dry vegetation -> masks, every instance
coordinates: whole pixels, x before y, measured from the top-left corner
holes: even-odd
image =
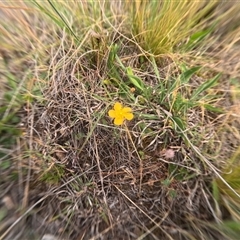
[[[238,239],[240,226],[240,74],[240,23],[240,3],[206,2],[149,1],[92,1],[58,2],[24,1],[22,2],[0,2],[1,27],[0,66],[0,225],[0,239],[40,239],[50,233],[59,240],[102,239]],[[121,126],[115,126],[107,113],[117,101],[132,108],[134,119],[126,122]]]

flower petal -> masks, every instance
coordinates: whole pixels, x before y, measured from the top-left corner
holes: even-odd
[[[134,115],[132,113],[128,112],[129,113],[124,113],[124,117],[128,120],[132,120],[134,117]]]
[[[122,107],[122,104],[118,102],[117,101],[114,105],[114,110],[119,111],[121,111]]]
[[[116,112],[113,110],[109,110],[108,113],[109,117],[114,118],[116,117]]]
[[[127,113],[132,112],[132,109],[129,107],[124,107],[122,110],[122,111],[124,114]]]
[[[114,124],[117,125],[121,125],[123,123],[124,119],[123,117],[119,118],[115,118],[114,120]]]

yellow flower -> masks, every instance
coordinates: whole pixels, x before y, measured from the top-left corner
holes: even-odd
[[[121,125],[124,121],[125,119],[130,120],[132,120],[134,116],[133,117],[132,110],[130,107],[123,107],[121,103],[117,102],[114,104],[114,108],[113,110],[109,110],[108,115],[112,118],[114,119],[114,124],[117,125]]]

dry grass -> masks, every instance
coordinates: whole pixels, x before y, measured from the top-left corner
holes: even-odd
[[[5,138],[1,140],[0,185],[1,192],[0,197],[0,239],[39,239],[48,232],[62,239],[223,239],[231,239],[229,232],[219,226],[227,220],[239,221],[239,214],[235,216],[231,202],[238,209],[239,199],[233,190],[239,193],[238,172],[233,175],[219,174],[223,165],[229,167],[229,163],[239,165],[237,150],[240,143],[238,103],[239,83],[228,78],[240,79],[239,64],[233,61],[231,54],[234,50],[234,58],[240,55],[236,48],[239,36],[232,31],[225,31],[226,26],[236,21],[234,17],[226,23],[224,14],[220,23],[224,29],[211,33],[220,37],[215,49],[205,48],[200,59],[197,55],[175,53],[175,61],[167,57],[160,61],[143,54],[141,43],[135,42],[129,33],[127,13],[122,11],[122,3],[114,4],[109,2],[99,3],[80,2],[71,4],[55,3],[59,13],[46,4],[40,12],[28,4],[19,3],[2,6],[2,12],[7,20],[1,28],[2,54],[0,71],[3,75],[3,87],[1,103],[1,133]],[[116,101],[120,101],[133,109],[134,119],[120,127],[114,126],[106,113]],[[183,64],[189,59],[194,59],[193,63],[205,67],[207,56],[210,60],[208,66],[192,73],[187,81],[186,69],[191,69],[191,64]],[[199,86],[204,86],[208,79],[215,76],[218,71],[223,73],[219,80],[203,91],[199,91]],[[81,35],[81,28],[77,28],[75,15],[85,34]],[[11,95],[9,107],[5,108],[9,101],[5,93]],[[12,134],[11,129],[18,129],[21,133]],[[5,144],[8,138],[13,139],[9,146]],[[221,54],[220,48],[225,49],[226,57]],[[223,63],[218,59],[224,58],[230,60]],[[138,84],[145,87],[143,91],[137,88]],[[228,15],[235,10],[229,6]],[[195,90],[199,92],[198,96],[193,98]],[[224,111],[218,112],[216,107],[221,107]],[[13,116],[17,116],[19,120],[14,122]],[[226,186],[224,179],[233,189]],[[224,66],[232,65],[232,70]],[[132,74],[125,70],[131,68]],[[199,49],[203,50],[204,42]],[[94,19],[90,17],[95,12]]]

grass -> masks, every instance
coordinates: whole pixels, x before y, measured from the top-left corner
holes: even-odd
[[[239,106],[240,87],[239,44],[239,17],[240,4],[217,1],[212,2],[166,1],[109,1],[43,2],[35,0],[0,4],[0,14],[5,17],[1,24],[0,70],[1,74],[0,109],[0,201],[0,239],[40,239],[47,233],[61,239],[237,239],[240,225],[239,156],[240,137]],[[107,114],[117,101],[132,109],[135,118],[118,127]]]
[[[141,45],[143,49],[151,54],[158,55],[165,54],[165,55],[174,53],[172,51],[178,51],[182,48],[191,48],[196,46],[210,31],[211,25],[215,23],[207,19],[214,17],[214,13],[210,14],[218,3],[214,2],[200,1],[202,2],[176,1],[162,1],[158,2],[154,1],[134,1],[131,7],[133,33],[136,37],[136,41]],[[216,17],[215,21],[217,21]]]

